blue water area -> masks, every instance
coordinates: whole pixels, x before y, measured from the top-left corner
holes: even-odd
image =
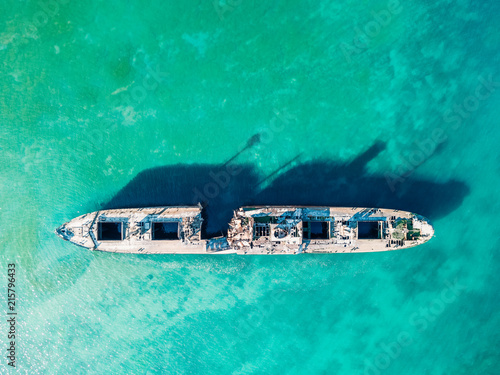
[[[294,1],[121,1],[5,0],[0,7],[0,266],[3,276],[1,343],[7,352],[7,265],[16,266],[16,369],[10,368],[5,354],[0,362],[0,373],[55,374],[499,374],[500,268],[498,225],[500,170],[498,111],[500,104],[499,2],[492,1]],[[204,204],[205,236],[224,234],[233,210],[242,205],[281,204],[395,208],[421,214],[433,221],[436,237],[417,248],[382,253],[281,256],[182,256],[124,255],[89,251],[60,240],[53,231],[61,224],[81,214],[107,208],[192,204]],[[113,235],[121,235],[120,228],[103,228]],[[158,228],[159,235],[170,235],[170,228]]]

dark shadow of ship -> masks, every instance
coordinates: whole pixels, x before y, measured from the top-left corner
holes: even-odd
[[[349,163],[338,163],[327,160],[318,160],[300,163],[300,157],[295,158],[268,176],[261,176],[253,166],[245,164],[233,164],[235,156],[223,165],[210,165],[206,164],[190,165],[182,164],[149,169],[140,173],[104,205],[103,209],[182,205],[191,205],[201,202],[205,207],[204,238],[225,234],[234,210],[243,205],[302,205],[391,208],[414,212],[427,217],[432,221],[448,214],[460,206],[463,200],[469,193],[469,187],[462,182],[453,180],[442,183],[423,180],[410,176],[401,181],[392,190],[386,175],[373,175],[366,172],[366,164],[378,155],[385,147],[384,143],[378,142]],[[253,137],[253,143],[258,140]]]

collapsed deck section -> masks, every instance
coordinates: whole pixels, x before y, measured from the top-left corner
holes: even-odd
[[[434,232],[427,219],[409,212],[394,210],[371,208],[324,207],[243,207],[236,211],[230,223],[228,234],[228,244],[239,253],[250,254],[271,254],[337,252],[366,252],[391,250],[415,246],[425,242],[433,236]]]
[[[201,214],[201,207],[195,206],[193,207],[163,207],[128,209],[116,209],[99,211],[80,216],[59,227],[55,232],[62,238],[80,246],[95,250],[131,253],[207,253],[207,243],[201,239],[201,229],[203,221]]]

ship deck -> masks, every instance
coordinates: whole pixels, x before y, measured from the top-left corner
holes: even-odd
[[[249,254],[288,254],[311,253],[353,253],[387,251],[395,250],[417,246],[429,240],[434,234],[433,228],[424,217],[405,211],[387,209],[348,207],[307,207],[285,206],[255,206],[251,207],[243,207],[236,212],[230,224],[228,239],[231,246],[236,248],[238,253]]]
[[[56,233],[62,238],[80,246],[94,250],[123,253],[180,254],[200,254],[207,253],[206,241],[201,239],[201,227],[203,219],[201,217],[201,207],[160,207],[129,209],[115,209],[98,211],[79,216],[57,229]]]
[[[249,254],[274,254],[279,255],[309,253],[358,253],[396,250],[416,246],[428,241],[435,234],[432,225],[424,217],[406,211],[372,208],[344,207],[265,206],[243,207],[234,212],[234,216],[230,223],[227,237],[201,239],[201,229],[203,221],[200,206],[193,207],[160,207],[129,209],[115,209],[98,211],[82,215],[59,227],[56,232],[60,237],[77,245],[93,250],[122,253],[145,254],[221,254],[226,253]]]

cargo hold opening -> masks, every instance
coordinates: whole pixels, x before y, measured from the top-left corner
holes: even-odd
[[[119,241],[123,240],[123,222],[98,222],[98,241]]]
[[[152,222],[152,240],[178,240],[179,238],[178,232],[179,226],[179,222]]]
[[[377,221],[358,221],[358,239],[378,239],[380,238],[379,229],[379,222]]]
[[[329,239],[330,237],[329,233],[330,229],[329,222],[327,221],[304,221],[303,224],[303,238],[308,239]]]

